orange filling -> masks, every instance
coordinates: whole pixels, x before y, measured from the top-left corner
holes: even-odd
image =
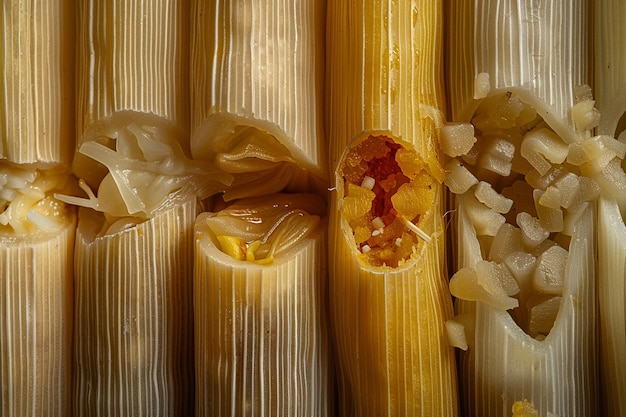
[[[407,222],[418,222],[421,216],[431,207],[434,200],[434,189],[430,176],[417,174],[422,172],[423,165],[415,152],[406,149],[386,136],[372,136],[348,150],[342,172],[346,193],[342,206],[342,215],[352,229],[357,244],[361,252],[366,254],[369,262],[378,266],[385,265],[396,267],[399,262],[411,256],[417,238],[414,232],[407,226]]]

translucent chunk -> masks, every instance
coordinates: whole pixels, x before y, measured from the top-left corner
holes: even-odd
[[[533,287],[541,293],[558,295],[562,294],[565,277],[565,273],[568,254],[567,250],[557,245],[554,245],[542,253],[537,259],[537,263],[533,280]]]
[[[536,264],[536,257],[529,253],[520,251],[509,254],[503,261],[504,265],[507,267],[517,282],[521,292],[523,292],[531,287],[532,283],[531,281]]]
[[[489,254],[489,259],[498,262],[502,262],[509,254],[522,250],[522,237],[520,229],[508,223],[504,223],[499,229],[492,242]]]
[[[512,167],[512,162],[515,152],[515,146],[510,142],[502,138],[498,138],[491,141],[483,147],[479,161],[480,167],[489,171],[493,172],[502,176],[506,176],[510,175]]]
[[[571,110],[572,119],[574,123],[576,130],[580,131],[584,131],[592,129],[598,126],[600,118],[600,113],[594,106],[596,101],[590,100],[583,100],[574,105]]]
[[[546,190],[549,186],[553,184],[560,178],[569,172],[568,170],[561,166],[556,166],[551,168],[548,172],[544,174],[540,174],[536,171],[532,171],[528,173],[525,177],[526,182],[532,187],[536,189]]]
[[[476,271],[472,268],[462,268],[454,274],[450,281],[450,290],[453,296],[468,301],[479,301],[498,309],[503,310],[508,310],[513,309],[519,306],[518,300],[505,294],[497,295],[492,294],[485,290],[478,282],[478,277]]]
[[[466,211],[478,235],[495,236],[501,225],[505,223],[506,219],[503,215],[487,207],[478,201],[473,194],[464,194],[462,200]]]
[[[495,296],[500,296],[504,295],[511,296],[518,294],[520,289],[516,281],[505,265],[495,262],[485,261],[484,260],[478,262],[475,267],[476,275],[477,273],[477,281],[486,291]]]
[[[512,208],[513,201],[501,195],[494,190],[488,182],[480,181],[474,191],[476,198],[488,207],[499,213],[504,214],[508,212]]]
[[[543,198],[548,191],[544,192],[540,190],[534,190],[533,195],[538,218],[541,225],[543,227],[550,232],[558,232],[562,231],[564,226],[563,213],[560,207],[553,208],[552,206],[555,202],[553,197]],[[542,204],[542,200],[551,205],[549,206]],[[560,202],[560,193],[557,191],[559,198],[555,199]],[[553,187],[549,187],[548,190],[556,188]]]
[[[552,186],[546,188],[545,192],[538,189],[534,191],[533,196],[537,195],[536,203],[540,204],[545,207],[554,209],[558,209],[562,206],[561,192],[559,188]]]
[[[463,165],[459,160],[453,159],[445,165],[444,169],[447,173],[444,182],[451,192],[458,194],[462,194],[466,192],[474,185],[478,183],[478,181],[474,175],[468,170]]]
[[[537,247],[541,243],[549,237],[549,233],[545,228],[541,226],[540,221],[536,218],[527,213],[523,212],[517,215],[516,220],[517,225],[519,226],[522,232],[522,238],[525,247],[532,249]]]
[[[445,322],[446,332],[450,346],[462,349],[467,351],[468,347],[467,339],[465,333],[465,326],[461,323],[454,320],[449,320]]]
[[[474,135],[474,126],[469,123],[450,123],[441,127],[440,132],[440,144],[442,149],[445,154],[451,157],[455,157],[463,155],[470,151],[477,139]]]
[[[546,174],[554,164],[559,164],[564,162],[568,155],[569,148],[556,133],[548,129],[544,128],[529,132],[524,138],[521,147],[521,155],[542,175]]]

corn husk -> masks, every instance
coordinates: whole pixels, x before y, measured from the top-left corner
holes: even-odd
[[[563,203],[552,212],[563,216],[559,226],[543,217],[548,210],[539,200],[554,181],[537,188],[535,179],[563,168],[571,178],[583,178],[583,162],[575,163],[572,149],[590,138],[597,116],[588,88],[582,86],[588,83],[588,3],[581,1],[566,5],[536,2],[527,3],[484,1],[467,2],[457,1],[449,4],[450,25],[448,81],[453,122],[476,122],[476,146],[463,159],[471,171],[481,180],[512,200],[513,210],[492,214],[493,221],[479,220],[478,208],[487,210],[487,204],[476,200],[478,186],[473,186],[456,201],[456,232],[458,243],[454,249],[456,270],[451,282],[452,294],[460,298],[456,305],[459,321],[464,322],[469,348],[460,354],[461,408],[470,416],[507,416],[522,404],[527,404],[540,415],[595,415],[598,407],[595,289],[595,199],[599,193],[598,186],[574,205]],[[467,271],[478,271],[485,261],[494,262],[494,246],[501,227],[495,220],[517,225],[516,232],[526,233],[531,223],[548,236],[543,245],[531,244],[526,234],[519,250],[536,261],[547,247],[554,245],[567,254],[555,317],[541,335],[534,334],[520,323],[534,320],[523,312],[532,301],[524,291],[536,291],[536,281],[532,281],[533,290],[523,289],[522,279],[516,277],[518,293],[498,293],[481,283],[480,293],[470,295],[454,289]],[[529,106],[534,113],[521,124],[522,116],[513,116],[511,125],[505,125],[507,115],[494,123],[501,128],[503,144],[511,147],[508,161],[508,173],[495,176],[470,156],[474,149],[486,149],[495,134],[480,131],[480,105],[499,97]],[[535,156],[548,154],[542,150],[532,155],[527,152],[538,128],[543,139],[551,138],[546,152],[561,150],[562,155],[548,155],[542,164]],[[514,191],[516,186],[530,188],[530,199]],[[575,112],[589,105],[589,111],[579,118]],[[479,283],[487,278],[476,272]],[[563,191],[563,198],[573,194]],[[540,275],[534,270],[531,279]]]
[[[83,208],[80,212],[75,255],[75,333],[74,410],[76,415],[143,415],[186,416],[193,412],[193,311],[192,302],[193,225],[198,209],[194,199],[185,204],[168,210],[149,220],[111,234],[99,235],[102,221],[97,213]]]
[[[475,332],[467,337],[475,341],[463,355],[460,363],[461,371],[461,385],[464,392],[462,406],[467,415],[486,416],[509,415],[515,401],[528,400],[543,417],[549,412],[559,416],[580,416],[595,415],[597,408],[596,355],[595,316],[595,268],[594,209],[588,209],[580,219],[570,245],[567,266],[567,280],[557,318],[548,336],[542,341],[534,339],[524,332],[507,311],[495,308],[483,303],[460,302],[457,306],[459,312],[475,315]],[[462,256],[460,267],[471,266],[482,259],[476,234],[461,206],[459,216],[459,252]]]
[[[75,26],[73,17],[75,1],[50,1],[32,2],[17,0],[6,0],[0,9],[0,19],[3,23],[0,29],[0,81],[3,85],[0,89],[0,158],[18,164],[34,164],[49,165],[70,162],[74,143],[74,46]]]
[[[337,355],[340,415],[378,416],[441,415],[457,415],[456,368],[454,358],[446,337],[444,323],[453,313],[445,278],[441,180],[444,176],[438,160],[438,132],[443,122],[442,57],[442,11],[440,2],[375,1],[371,2],[337,2],[329,4],[327,28],[327,75],[328,113],[331,165],[336,177],[331,199],[330,224],[330,308]],[[417,226],[424,234],[411,247],[411,256],[394,267],[372,265],[357,244],[351,228],[340,210],[347,192],[342,173],[347,152],[373,135],[383,135],[415,155],[414,162],[422,167],[415,181],[432,180],[433,206],[421,215]]]
[[[127,127],[133,123],[149,135],[152,128],[156,128],[170,141],[179,142],[185,151],[188,147],[189,122],[188,79],[188,41],[188,3],[163,0],[140,1],[136,0],[112,1],[97,1],[80,2],[77,12],[77,53],[76,57],[77,79],[77,149],[73,166],[75,174],[86,181],[94,189],[106,174],[106,169],[80,152],[81,146],[88,142],[96,142],[113,148],[117,137],[128,133]]]
[[[236,259],[222,251],[224,247],[216,239],[215,232],[207,222],[216,213],[204,213],[197,218],[195,229],[196,239],[194,285],[196,382],[196,416],[264,415],[308,415],[323,416],[332,415],[333,390],[326,304],[327,280],[326,253],[326,222],[317,223],[304,239],[298,239],[291,248],[272,259],[257,262]],[[259,226],[271,234],[275,227],[273,221],[269,225],[238,227],[234,217],[261,207],[265,204],[256,198],[253,202],[234,203],[239,208],[242,203],[249,209],[238,209],[227,216],[234,216],[226,221],[233,237],[247,234],[248,230]],[[271,196],[264,201],[273,204]],[[262,210],[269,214],[273,209]]]
[[[492,1],[452,1],[449,6],[449,26],[451,35],[448,40],[448,93],[455,98],[450,100],[451,120],[469,120],[480,101],[481,95],[475,97],[477,80],[480,74],[488,75],[488,94],[494,95],[506,91],[512,91],[534,106],[556,133],[568,143],[575,142],[588,133],[576,131],[571,114],[571,106],[580,99],[576,88],[588,84],[590,75],[588,35],[587,31],[590,6],[585,0],[577,0],[567,6],[542,2]]]
[[[290,3],[252,0],[238,1],[228,0],[218,1],[196,0],[192,5],[191,73],[192,133],[191,147],[194,158],[210,161],[223,170],[234,175],[235,180],[223,198],[230,200],[237,198],[271,194],[286,189],[293,191],[324,190],[328,179],[323,119],[324,36],[324,1],[308,0]]]
[[[73,266],[72,262],[75,220],[73,214],[68,213],[60,230],[55,233],[41,233],[21,235],[0,234],[0,416],[67,416],[72,414],[72,372]]]
[[[599,201],[598,216],[598,286],[601,364],[600,379],[602,411],[607,415],[626,416],[626,400],[623,395],[623,387],[626,383],[626,364],[619,358],[626,347],[626,316],[625,312],[626,296],[625,284],[626,272],[624,265],[626,258],[626,250],[624,246],[626,231],[623,218],[625,197],[624,198],[623,164],[621,160],[616,169],[620,175],[616,178],[608,177],[610,184],[604,191]],[[601,115],[597,133],[618,138],[623,142],[624,116],[626,109],[626,81],[623,70],[626,66],[626,57],[620,45],[626,34],[622,26],[622,17],[626,15],[626,8],[623,3],[614,1],[594,2],[595,84],[597,104]]]

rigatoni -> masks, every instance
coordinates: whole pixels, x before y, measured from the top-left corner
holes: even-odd
[[[3,2],[0,8],[0,168],[0,415],[66,416],[71,414],[72,342],[72,284],[73,274],[72,251],[74,240],[75,212],[54,198],[54,192],[68,192],[72,190],[68,167],[73,147],[74,38],[73,1],[44,1],[38,2],[11,0]]]
[[[327,281],[325,202],[320,196],[301,194],[276,194],[238,201],[215,213],[204,213],[198,217],[195,229],[196,236],[194,286],[196,380],[196,416],[267,415],[332,416],[333,389],[326,305]]]
[[[621,359],[626,348],[626,271],[624,267],[626,260],[626,227],[624,223],[624,215],[626,208],[626,175],[623,173],[623,154],[607,159],[604,167],[598,166],[595,173],[602,188],[602,192],[598,207],[598,262],[599,266],[598,287],[600,336],[601,368],[600,374],[603,415],[626,416],[626,398],[623,394],[623,388],[626,384],[626,363]],[[626,4],[618,1],[594,2],[594,16],[595,86],[597,105],[601,115],[597,132],[602,135],[618,138],[623,146],[626,108],[626,54],[621,46],[626,39],[626,31],[622,25],[626,14]]]
[[[75,217],[74,211],[54,199],[52,194],[65,188],[68,177],[1,165],[0,170],[0,385],[0,415],[63,416],[71,415],[73,271],[73,252]],[[4,199],[11,196],[10,202]]]
[[[75,2],[70,0],[32,2],[21,0],[6,0],[0,9],[0,19],[3,23],[0,29],[0,77],[2,84],[0,106],[0,159],[6,159],[17,164],[45,163],[51,165],[70,162],[74,143],[74,14]]]
[[[134,123],[141,131],[145,125],[156,129],[170,141],[180,141],[184,148],[188,148],[189,117],[188,74],[188,38],[189,6],[187,1],[153,0],[146,2],[131,0],[118,1],[107,0],[103,1],[80,1],[76,14],[78,19],[76,64],[77,72],[77,150],[85,143],[93,141],[115,149],[115,138],[121,135],[137,135],[125,128]],[[74,173],[95,188],[107,171],[77,151],[74,161]]]
[[[456,1],[449,3],[448,87],[453,122],[472,122],[475,131],[462,137],[461,143],[470,144],[459,153],[449,152],[447,183],[456,194],[457,246],[455,250],[457,270],[449,283],[452,294],[458,298],[456,323],[465,326],[466,352],[460,355],[462,406],[469,416],[500,416],[533,408],[541,415],[582,416],[597,414],[595,272],[595,201],[601,192],[597,183],[585,175],[586,167],[595,165],[601,139],[589,137],[599,119],[587,83],[589,5],[583,0],[567,4],[481,0],[472,2]],[[445,139],[454,142],[458,139],[451,135]]]
[[[289,2],[249,0],[239,1],[217,1],[193,0],[192,7],[191,91],[192,95],[192,155],[233,177],[221,198],[227,202],[242,198],[217,214],[200,216],[197,223],[195,290],[196,320],[196,414],[201,415],[259,414],[264,415],[326,415],[331,411],[331,387],[325,304],[326,266],[325,222],[317,224],[327,205],[320,196],[296,194],[274,194],[280,191],[326,193],[327,166],[322,114],[324,61],[324,2],[316,0]],[[317,219],[313,225],[303,219]],[[285,245],[296,245],[285,252]]]
[[[188,2],[165,1],[90,1],[81,2],[78,12],[78,120],[79,138],[74,169],[88,198],[62,196],[63,201],[84,206],[79,213],[75,259],[75,331],[76,368],[74,373],[75,413],[79,415],[152,415],[183,416],[190,414],[193,407],[192,240],[193,223],[199,210],[197,200],[222,189],[221,180],[228,181],[227,177],[212,174],[210,168],[189,159],[188,126],[189,119],[188,90]]]
[[[234,182],[223,197],[228,200],[248,196],[266,195],[283,190],[299,191],[316,189],[323,192],[326,188],[327,168],[323,121],[324,34],[324,2],[319,0],[289,2],[250,0],[193,0],[192,5],[191,73],[192,111],[192,153],[195,159],[207,160],[234,176]]]
[[[330,213],[330,288],[331,316],[338,362],[340,415],[378,416],[441,415],[452,416],[457,414],[456,370],[454,356],[448,344],[444,322],[452,316],[451,298],[447,290],[444,262],[442,169],[439,163],[439,130],[443,123],[442,50],[442,4],[437,1],[359,1],[355,2],[329,2],[327,14],[327,108],[332,169],[335,174]]]
[[[103,221],[87,209],[82,208],[76,237],[75,334],[74,410],[77,415],[146,415],[187,416],[193,411],[193,310],[191,297],[193,252],[192,228],[198,209],[196,201],[190,201],[172,208],[151,219],[129,228],[106,235],[99,235]]]

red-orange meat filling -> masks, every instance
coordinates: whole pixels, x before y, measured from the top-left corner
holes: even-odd
[[[382,136],[371,136],[348,151],[342,171],[346,190],[355,185],[361,190],[358,198],[361,203],[349,202],[350,209],[346,213],[351,210],[362,214],[351,214],[346,219],[352,229],[361,252],[366,253],[370,262],[375,265],[397,266],[398,262],[408,258],[416,241],[414,233],[407,228],[405,221],[419,220],[398,211],[393,204],[393,199],[402,185],[412,182],[398,162],[398,151],[405,152],[405,158],[408,151],[390,138]],[[416,155],[414,164],[418,164]],[[365,197],[369,193],[371,200]]]

